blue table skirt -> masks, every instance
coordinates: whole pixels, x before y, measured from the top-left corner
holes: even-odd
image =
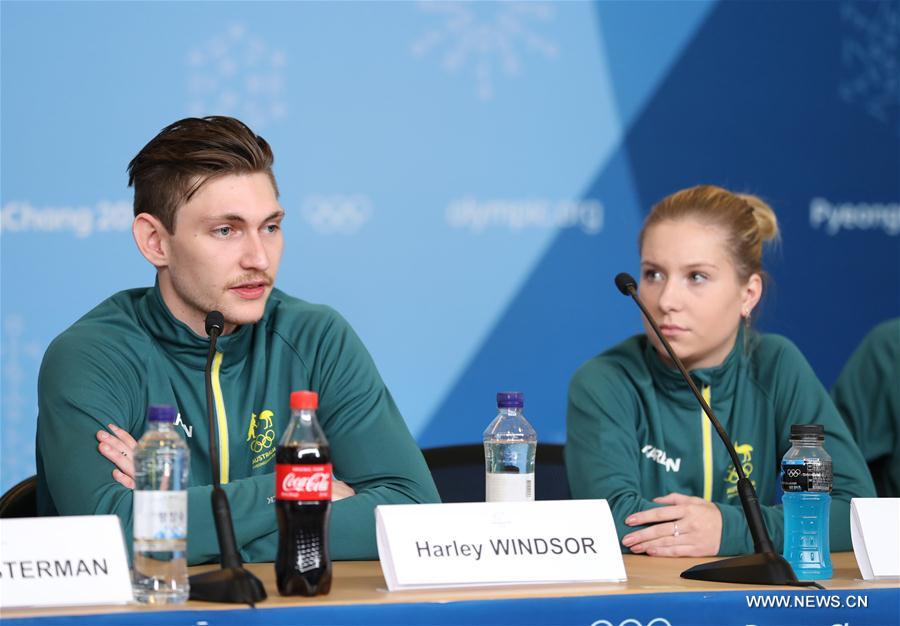
[[[900,588],[830,591],[815,590],[691,592],[502,600],[323,606],[298,606],[232,610],[140,611],[99,615],[29,618],[4,621],[12,626],[64,626],[160,625],[173,626],[243,626],[257,624],[267,626],[306,626],[424,624],[437,626],[512,625],[555,626],[682,626],[686,625],[717,626],[737,625],[774,626],[895,626],[900,624],[900,589]]]

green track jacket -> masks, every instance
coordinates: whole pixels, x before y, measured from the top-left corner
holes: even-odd
[[[722,514],[723,524],[719,555],[753,552],[753,546],[736,490],[737,476],[729,455],[678,370],[666,367],[645,335],[638,335],[591,359],[576,372],[570,384],[567,419],[566,465],[572,494],[577,498],[604,498],[609,501],[620,538],[632,530],[623,523],[627,515],[656,506],[651,499],[674,491],[703,497],[716,503]],[[783,515],[781,505],[776,503],[776,484],[779,479],[780,462],[789,447],[790,424],[819,422],[825,426],[825,447],[833,459],[834,479],[830,529],[832,550],[850,550],[849,513],[850,497],[874,497],[874,488],[865,461],[829,397],[799,350],[784,337],[748,333],[746,348],[743,331],[723,364],[690,372],[735,445],[743,467],[758,492],[765,521],[777,550],[783,545]]]
[[[274,460],[277,443],[290,418],[289,395],[292,390],[311,389],[320,393],[319,421],[330,443],[335,477],[353,486],[358,495],[333,503],[330,532],[331,555],[336,559],[376,559],[374,507],[379,504],[437,502],[439,497],[424,459],[364,346],[347,322],[332,309],[295,299],[275,289],[270,296],[262,320],[219,339],[212,369],[222,483],[230,501],[238,546],[245,561],[274,561],[277,542],[277,526],[274,505]],[[98,453],[95,433],[112,422],[139,438],[145,428],[145,415],[149,404],[171,404],[179,409],[178,430],[185,438],[192,454],[188,497],[188,561],[192,564],[218,560],[219,553],[210,507],[211,481],[204,371],[209,343],[171,315],[155,287],[122,291],[100,304],[53,341],[44,356],[39,377],[39,414],[37,432],[38,510],[41,515],[118,514],[130,549],[132,522],[132,492],[112,479],[112,464]]]
[[[870,331],[846,364],[832,390],[832,396],[839,411],[846,421],[870,467],[879,497],[900,497],[900,317],[880,324]]]

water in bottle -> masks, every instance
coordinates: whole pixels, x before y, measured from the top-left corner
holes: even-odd
[[[148,429],[137,444],[134,461],[133,540],[133,588],[135,599],[141,602],[159,604],[184,602],[189,594],[187,567],[187,491],[190,460],[188,447],[174,426],[177,412],[175,407],[156,405],[148,409]]]
[[[819,424],[791,425],[790,439],[792,446],[782,460],[782,476],[784,523],[784,545],[783,556],[791,565],[799,580],[819,580],[832,578],[832,566],[830,557],[829,522],[832,482],[832,460],[824,449],[824,427]]]
[[[311,596],[329,593],[332,579],[332,566],[329,552],[328,537],[332,489],[332,467],[328,442],[316,419],[318,395],[310,391],[296,391],[289,396],[293,416],[276,450],[276,513],[279,530],[279,539],[275,565],[277,587],[281,595],[298,595]]]
[[[537,441],[536,432],[523,415],[523,394],[519,392],[499,392],[497,396],[498,414],[483,433],[485,456],[486,484],[486,502],[533,501],[535,494],[535,457]]]

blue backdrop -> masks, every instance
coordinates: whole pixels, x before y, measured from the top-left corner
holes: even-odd
[[[162,126],[187,115],[228,114],[241,117],[273,144],[286,219],[287,248],[277,284],[290,293],[340,309],[364,339],[421,445],[479,441],[499,389],[521,389],[541,441],[563,441],[567,381],[580,362],[642,328],[637,313],[611,283],[617,271],[637,272],[636,236],[643,216],[656,200],[680,188],[705,181],[759,194],[773,204],[783,225],[783,246],[767,260],[774,282],[759,326],[790,336],[829,386],[857,342],[875,322],[900,314],[900,2],[885,2],[249,3],[2,2],[2,301],[1,489],[33,472],[37,372],[43,352],[52,338],[113,291],[152,283],[153,272],[130,239],[131,199],[124,170],[129,160]]]

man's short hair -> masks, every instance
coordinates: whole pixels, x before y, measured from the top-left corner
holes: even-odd
[[[135,186],[134,214],[147,213],[158,218],[170,234],[174,233],[176,210],[185,203],[208,181],[222,175],[268,173],[277,197],[278,191],[272,168],[274,157],[269,144],[242,122],[234,118],[222,116],[210,116],[202,118],[186,118],[169,125],[144,146],[128,165],[129,186]]]

